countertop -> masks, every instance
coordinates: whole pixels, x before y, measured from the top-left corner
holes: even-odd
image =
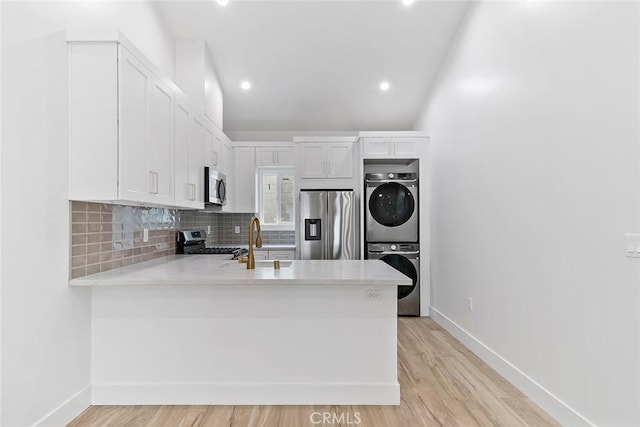
[[[361,285],[383,286],[412,285],[411,279],[379,260],[307,260],[281,261],[281,268],[276,271],[273,267],[273,261],[256,261],[256,270],[247,270],[246,265],[230,260],[228,255],[211,255],[205,256],[183,255],[174,255],[68,281],[71,286],[120,286],[143,285],[269,285]]]

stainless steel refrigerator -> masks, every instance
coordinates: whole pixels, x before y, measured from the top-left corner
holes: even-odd
[[[355,193],[351,190],[300,190],[300,221],[298,229],[300,233],[300,259],[307,260],[340,260],[359,259],[359,218]]]

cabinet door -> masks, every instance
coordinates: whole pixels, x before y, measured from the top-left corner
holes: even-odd
[[[285,250],[281,251],[274,251],[270,250],[269,253],[269,259],[272,260],[290,260],[294,259],[294,251],[289,251]]]
[[[330,178],[353,178],[353,143],[330,143],[327,148],[327,176]]]
[[[420,144],[424,142],[426,143],[426,138],[393,138],[393,157],[398,158],[420,158],[419,152]]]
[[[148,144],[149,174],[151,181],[148,186],[152,202],[164,205],[170,205],[174,203],[173,188],[174,190],[173,167],[173,134],[172,130],[173,118],[173,92],[154,76],[150,76],[149,85]]]
[[[255,172],[256,168],[255,147],[234,147],[233,154],[234,163],[233,167],[234,175],[234,191],[233,208],[234,212],[238,212],[255,213]]]
[[[151,174],[148,167],[148,152],[147,148],[148,134],[148,82],[150,74],[146,67],[131,55],[123,48],[119,46],[119,139],[118,156],[119,164],[118,191],[120,199],[142,202],[150,201],[148,190],[148,184],[155,179]]]
[[[203,146],[204,126],[202,120],[194,114],[191,119],[191,127],[188,151],[188,194],[189,206],[202,209],[204,207],[203,190],[204,171],[203,168]]]
[[[268,258],[269,251],[255,251],[254,249],[254,258],[256,261],[259,260],[267,260]]]
[[[301,178],[323,178],[327,176],[326,144],[301,143]]]
[[[221,167],[221,171],[227,176],[226,196],[227,194],[226,203],[222,208],[222,212],[234,212],[235,206],[234,202],[235,196],[234,190],[235,178],[233,175],[233,154],[231,142],[227,140],[221,135]]]
[[[230,142],[226,141],[221,141],[222,148],[221,151],[222,156],[221,163],[221,169],[227,176],[231,175],[233,160],[232,151],[232,146]]]
[[[364,138],[364,158],[389,158],[392,152],[391,147],[391,142],[389,139],[371,138]]]
[[[220,156],[219,154],[221,145],[219,137],[217,136],[212,124],[208,121],[205,120],[204,132],[203,136],[204,138],[203,142],[204,158],[204,165],[217,170],[219,167],[219,160]]]
[[[291,147],[277,146],[275,149],[275,163],[280,166],[295,166],[295,148]]]
[[[174,146],[175,194],[175,205],[182,207],[188,206],[191,189],[189,185],[189,140],[191,132],[191,119],[189,110],[178,100],[176,100],[174,120]]]
[[[276,152],[274,147],[271,146],[267,147],[255,147],[256,157],[256,166],[271,166],[276,164]]]

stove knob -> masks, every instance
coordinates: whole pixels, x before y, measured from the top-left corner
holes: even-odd
[[[389,173],[388,176],[389,179],[393,179],[395,178],[395,174],[393,173]]]
[[[393,251],[397,250],[397,245],[393,244],[390,246],[391,251],[392,250]]]

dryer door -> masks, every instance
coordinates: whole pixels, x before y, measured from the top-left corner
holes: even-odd
[[[405,186],[396,182],[389,182],[377,186],[373,191],[369,199],[369,212],[372,218],[381,225],[388,227],[396,227],[406,223],[412,216],[415,210],[416,206],[412,192]]]
[[[400,300],[411,294],[417,285],[418,277],[418,273],[412,261],[402,255],[394,254],[389,254],[381,257],[380,259],[395,269],[412,279],[412,286],[398,286],[398,299]]]

